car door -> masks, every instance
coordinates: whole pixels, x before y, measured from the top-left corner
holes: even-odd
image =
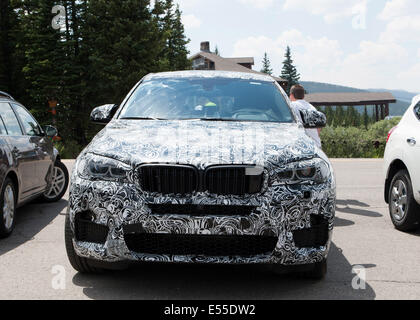
[[[406,135],[407,150],[406,154],[407,162],[407,166],[409,167],[410,175],[413,185],[416,200],[420,202],[420,103],[419,101],[415,107],[414,105],[413,111],[410,116],[409,129]]]
[[[49,173],[53,166],[53,147],[51,141],[46,136],[34,117],[21,105],[13,103],[13,107],[22,125],[25,134],[29,139],[30,143],[34,145],[36,156],[36,172],[34,180],[35,180],[36,189],[41,191],[45,189],[48,183]]]
[[[18,119],[11,105],[6,102],[0,102],[0,120],[4,125],[6,131],[4,137],[11,151],[14,165],[16,167],[20,182],[20,194],[23,200],[31,195],[31,194],[36,187],[35,177],[37,156],[35,148],[36,148],[35,144],[31,143],[28,137],[23,134],[23,131]]]

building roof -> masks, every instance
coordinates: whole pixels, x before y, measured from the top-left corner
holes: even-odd
[[[304,99],[316,106],[338,106],[336,105],[349,106],[372,105],[379,104],[396,103],[396,99],[391,93],[387,92],[357,92],[353,93],[319,93],[307,94]]]
[[[188,71],[184,71],[164,72],[152,74],[147,75],[144,79],[144,81],[148,81],[153,79],[172,78],[192,78],[196,77],[205,78],[215,78],[217,77],[224,78],[241,79],[250,80],[271,82],[275,81],[271,76],[262,73],[260,74],[248,72],[217,71],[207,70],[190,70]],[[252,71],[246,68],[245,68],[247,71]]]
[[[252,57],[240,57],[236,58],[223,58],[238,64],[249,64],[254,65],[255,63],[254,58]]]
[[[240,72],[253,73],[257,74],[266,75],[266,74],[247,68],[235,62],[235,58],[224,58],[212,53],[202,51],[190,57],[190,60],[194,60],[196,58],[200,56],[205,58],[213,62],[215,66],[215,70],[226,71]],[[272,76],[276,81],[280,82],[285,80],[281,78]]]

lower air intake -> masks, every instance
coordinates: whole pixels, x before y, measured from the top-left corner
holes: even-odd
[[[148,254],[183,255],[224,256],[240,256],[244,257],[265,254],[271,254],[275,248],[278,238],[267,236],[214,236],[192,235],[156,234],[125,234],[125,240],[129,250],[137,253]]]
[[[88,220],[84,219],[79,215],[77,215],[75,221],[75,237],[77,241],[79,241],[100,244],[105,244],[108,236],[109,229],[105,226],[96,224]]]

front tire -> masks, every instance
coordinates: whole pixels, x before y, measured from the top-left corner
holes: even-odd
[[[69,175],[67,167],[60,161],[58,161],[54,164],[52,180],[48,188],[45,192],[41,197],[41,201],[52,203],[61,200],[67,190],[69,182]]]
[[[15,225],[16,203],[17,203],[16,199],[16,195],[17,195],[15,186],[13,182],[10,178],[6,178],[1,191],[0,196],[0,238],[5,238],[11,235],[13,231]]]
[[[396,229],[405,232],[416,230],[419,226],[420,220],[420,207],[417,203],[414,198],[411,179],[407,170],[400,170],[393,178],[390,186],[389,195],[389,210],[392,221]]]
[[[305,278],[315,280],[322,280],[324,279],[328,271],[327,264],[328,266],[327,259],[325,259],[320,262],[313,264],[313,266],[311,270],[301,273],[301,275]]]
[[[70,263],[75,270],[81,273],[88,273],[92,274],[97,273],[101,273],[102,271],[101,269],[91,266],[90,261],[83,257],[79,257],[76,253],[74,249],[73,242],[73,235],[70,224],[70,219],[68,213],[65,222],[65,243],[67,255]]]

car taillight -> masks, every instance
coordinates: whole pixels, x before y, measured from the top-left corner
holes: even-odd
[[[392,134],[397,128],[397,126],[394,127],[389,131],[387,139],[387,144]]]

